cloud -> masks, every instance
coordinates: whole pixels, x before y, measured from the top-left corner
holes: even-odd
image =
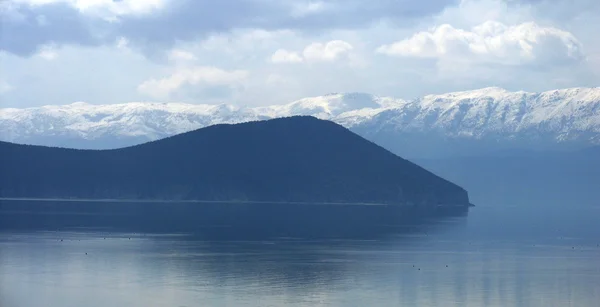
[[[44,59],[49,61],[53,60],[57,58],[58,54],[55,50],[55,48],[51,46],[45,46],[41,48],[37,54],[37,56]]]
[[[343,55],[346,54],[353,49],[353,46],[346,42],[341,40],[333,40],[324,44],[316,42],[309,45],[304,49],[303,54],[304,58],[308,60],[317,61],[332,61],[337,59]]]
[[[197,60],[197,58],[193,53],[183,50],[178,49],[174,49],[170,51],[168,55],[168,59],[175,62],[182,61],[193,61]]]
[[[271,57],[271,61],[274,63],[299,63],[305,61],[319,62],[334,61],[349,53],[354,48],[350,43],[340,40],[333,40],[326,43],[314,42],[306,46],[302,52],[302,56],[298,52],[290,51],[283,49],[278,49]]]
[[[151,79],[141,83],[138,87],[139,92],[158,99],[162,99],[170,97],[173,93],[179,90],[186,85],[205,87],[216,87],[220,88],[223,86],[234,85],[246,79],[249,73],[244,70],[239,70],[227,71],[216,67],[198,66],[197,67],[176,69],[171,75],[160,79]]]
[[[531,63],[544,64],[558,64],[575,60],[581,60],[583,56],[582,45],[573,34],[553,27],[542,27],[533,22],[523,23],[512,27],[498,22],[488,21],[469,30],[458,29],[448,24],[444,24],[429,31],[419,32],[408,38],[388,45],[381,45],[376,52],[392,56],[405,57],[434,58],[444,60],[463,60],[515,65]]]
[[[197,42],[183,44],[196,49],[201,52],[216,52],[222,55],[227,54],[228,57],[233,54],[244,55],[252,55],[258,52],[265,51],[271,53],[273,50],[281,47],[283,42],[298,41],[298,34],[290,30],[282,30],[270,31],[262,29],[237,29],[227,33],[218,33],[212,34],[205,38]]]
[[[102,40],[100,34],[92,34],[90,21],[84,16],[78,13],[77,9],[60,3],[56,3],[37,6],[20,6],[14,3],[0,1],[0,29],[1,33],[0,50],[23,56],[31,56],[38,52],[41,46],[52,44],[58,45],[65,44],[93,46],[101,45]]]
[[[115,44],[116,48],[120,50],[127,51],[131,51],[129,47],[129,41],[124,37],[120,37],[116,39]]]
[[[166,1],[164,0],[121,0],[117,1],[113,0],[12,0],[13,3],[26,5],[31,8],[35,8],[47,5],[58,4],[63,4],[71,7],[83,14],[91,15],[106,18],[114,21],[118,16],[131,15],[138,16],[151,13],[165,7]]]
[[[249,105],[264,105],[288,102],[299,98],[333,92],[360,91],[376,94],[412,98],[426,94],[471,89],[496,85],[509,89],[535,91],[562,87],[597,86],[600,74],[600,42],[597,38],[599,0],[434,0],[430,1],[396,0],[235,0],[164,0],[160,6],[136,8],[131,1],[36,0],[0,0],[0,74],[14,89],[2,95],[1,104],[21,107],[82,101],[99,104],[138,101],[151,98],[200,103],[225,102]],[[229,82],[215,82],[196,76],[198,67],[218,69],[228,74],[240,69],[248,76]],[[51,62],[41,56],[45,50],[58,54]],[[403,40],[407,42],[401,51],[390,47]],[[373,51],[383,45],[390,48],[379,55]]]
[[[143,49],[169,49],[179,42],[196,41],[217,33],[225,33],[238,29],[261,29],[272,31],[287,29],[307,33],[322,33],[336,29],[356,29],[369,26],[384,20],[394,19],[397,24],[416,23],[419,18],[439,12],[457,0],[432,0],[425,3],[411,0],[377,0],[366,2],[359,0],[292,1],[288,0],[170,0],[5,0],[0,2],[0,18],[4,34],[0,44],[0,49],[23,56],[30,56],[41,46],[48,43],[91,46],[111,44],[119,37],[125,37],[133,44]]]
[[[298,63],[303,61],[303,59],[297,52],[289,51],[285,49],[278,49],[271,57],[271,61],[274,63]]]
[[[313,14],[317,14],[331,8],[330,4],[323,1],[315,1],[317,2],[297,3],[293,4],[292,16],[298,17],[302,17]]]

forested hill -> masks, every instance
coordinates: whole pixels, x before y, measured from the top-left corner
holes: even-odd
[[[357,202],[426,205],[468,205],[469,201],[465,190],[382,148],[335,123],[306,116],[299,116],[231,125],[225,124],[216,125],[177,135],[164,139],[131,147],[109,150],[81,150],[0,143],[0,197],[157,199],[170,200],[182,199],[197,200],[309,202]]]

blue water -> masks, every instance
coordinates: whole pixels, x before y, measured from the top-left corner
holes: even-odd
[[[142,231],[104,228],[60,228],[52,229],[0,228],[0,307],[78,306],[381,306],[598,306],[600,299],[600,207],[570,205],[547,208],[540,204],[521,206],[479,204],[465,216],[448,217],[420,223],[400,231],[390,230],[366,237],[313,237],[307,238],[279,237],[212,239],[195,232]],[[5,213],[4,221],[18,217]]]

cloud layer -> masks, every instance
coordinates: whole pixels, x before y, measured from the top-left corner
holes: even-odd
[[[541,91],[556,88],[600,85],[600,44],[596,30],[600,25],[600,2],[589,0],[443,0],[422,1],[402,0],[313,0],[118,0],[0,0],[0,106],[21,107],[82,101],[101,104],[148,100],[261,105],[285,103],[303,97],[336,92],[365,92],[408,99],[426,94],[498,86],[513,90]]]
[[[32,54],[41,45],[51,42],[62,44],[100,45],[112,41],[119,36],[124,36],[144,48],[149,48],[156,45],[171,46],[177,42],[204,38],[215,32],[227,32],[239,28],[286,29],[311,32],[322,32],[327,30],[364,27],[384,19],[392,19],[408,23],[417,21],[421,17],[438,12],[455,0],[433,0],[423,3],[410,0],[386,0],[372,1],[367,4],[359,0],[294,1],[283,0],[121,0],[7,0],[0,3],[0,17],[3,21],[3,27],[7,33],[18,33],[32,37],[28,39],[3,39],[0,49],[22,55]]]

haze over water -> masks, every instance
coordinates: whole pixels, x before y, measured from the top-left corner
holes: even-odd
[[[134,231],[112,228],[62,228],[38,227],[0,230],[0,305],[4,307],[71,306],[434,306],[595,306],[600,298],[600,229],[597,225],[600,207],[576,205],[544,208],[544,204],[532,204],[528,206],[503,206],[480,204],[464,216],[441,218],[418,222],[407,227],[391,228],[367,235],[338,239],[325,236],[306,239],[261,236],[249,239],[242,235],[224,240],[187,232],[169,233],[168,229]],[[0,217],[5,222],[16,218],[17,214],[5,210]]]

